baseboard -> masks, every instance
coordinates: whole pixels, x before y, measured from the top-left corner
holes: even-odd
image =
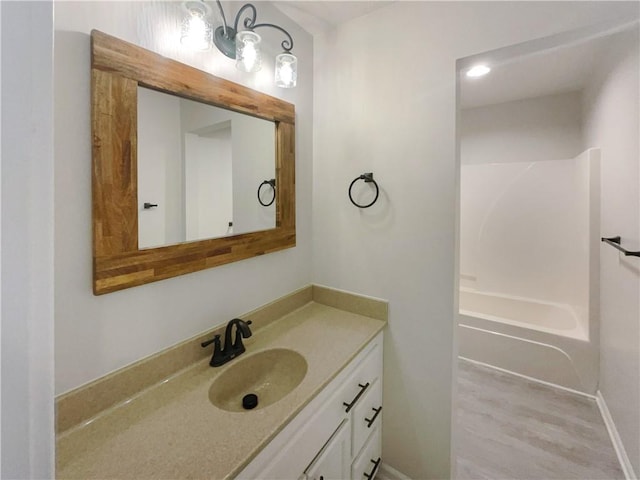
[[[638,477],[636,476],[616,427],[601,391],[599,389],[596,393],[596,401],[612,442],[615,451],[626,479],[629,480],[638,480]]]
[[[506,369],[462,356],[458,356],[458,359],[469,363],[478,365],[492,369],[500,372],[505,373],[522,378],[526,380],[541,384],[546,386],[565,391],[570,393],[588,398],[592,400],[596,400],[595,396],[587,393],[542,380],[522,374]]]
[[[376,480],[410,480],[410,478],[405,475],[387,464],[381,463],[380,467],[375,477]]]

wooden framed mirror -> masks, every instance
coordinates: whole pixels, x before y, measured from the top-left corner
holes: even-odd
[[[296,246],[295,215],[295,108],[292,104],[212,75],[95,30],[91,32],[92,166],[93,236],[93,289],[95,296],[237,261]],[[274,122],[275,138],[275,228],[204,240],[189,241],[153,248],[139,248],[138,154],[138,87],[143,87]]]

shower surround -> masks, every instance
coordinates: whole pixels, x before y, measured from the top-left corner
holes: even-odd
[[[598,345],[598,324],[596,315],[598,307],[599,197],[599,149],[592,148],[572,159],[468,165],[461,165],[460,306],[459,326],[460,356],[593,395],[597,387]]]

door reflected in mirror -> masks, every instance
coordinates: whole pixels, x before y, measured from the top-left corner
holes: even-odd
[[[263,182],[275,178],[276,152],[276,126],[274,122],[138,86],[138,247],[143,249],[272,229],[276,227],[276,201],[265,207],[276,194],[269,185],[258,190]]]

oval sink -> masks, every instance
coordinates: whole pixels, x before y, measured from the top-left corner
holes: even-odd
[[[296,351],[285,349],[269,349],[236,361],[214,380],[209,390],[209,399],[213,405],[224,410],[235,412],[245,411],[242,404],[243,397],[248,394],[256,394],[258,398],[258,405],[254,409],[259,409],[275,403],[297,387],[306,375],[307,369],[307,363],[304,357]]]

